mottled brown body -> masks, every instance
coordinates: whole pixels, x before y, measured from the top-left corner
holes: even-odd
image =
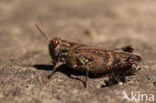
[[[134,68],[131,68],[132,64],[133,65],[137,65],[137,63],[141,61],[141,57],[137,55],[132,53],[133,52],[133,48],[129,47],[128,46],[117,50],[107,50],[93,47],[82,44],[80,44],[64,40],[62,40],[59,38],[55,38],[51,40],[49,44],[49,52],[53,60],[53,64],[55,65],[59,62],[62,62],[62,64],[66,64],[68,66],[73,69],[82,71],[86,72],[87,77],[89,72],[90,73],[96,75],[106,74],[110,74],[113,72],[127,73],[131,73],[131,74],[135,72]],[[58,48],[53,48],[54,42],[55,42],[58,41],[59,43]],[[126,68],[124,67],[130,67],[130,68]]]
[[[132,74],[135,72],[135,68],[132,67],[135,66],[141,61],[141,57],[133,53],[133,48],[130,46],[126,46],[120,49],[108,50],[103,49],[95,47],[89,46],[82,44],[77,43],[68,41],[66,40],[62,40],[59,38],[55,38],[47,41],[49,41],[49,52],[52,59],[52,63],[54,64],[53,72],[47,77],[50,78],[54,74],[58,67],[64,64],[73,69],[82,71],[86,72],[85,84],[85,88],[87,86],[87,82],[88,74],[90,73],[94,75],[101,75],[114,73],[128,74]],[[38,26],[36,26],[40,31],[41,33],[45,35]]]

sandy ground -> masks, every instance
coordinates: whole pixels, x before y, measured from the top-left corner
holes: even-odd
[[[110,103],[129,102],[121,99],[124,90],[130,96],[132,91],[142,94],[154,94],[156,103],[156,47],[155,49],[156,41],[156,0],[81,0],[46,0],[42,1],[32,0],[1,0],[0,3],[0,72],[0,103],[105,103]],[[34,24],[39,24],[38,16],[42,17],[43,24],[45,29],[51,38],[58,36],[64,39],[81,43],[107,48],[115,48],[124,46],[129,44],[133,45],[137,53],[141,55],[143,59],[141,63],[142,69],[134,75],[127,78],[130,80],[122,85],[115,85],[110,87],[102,88],[101,86],[104,82],[104,78],[89,78],[88,89],[85,89],[81,81],[74,79],[72,79],[67,76],[68,68],[64,67],[55,74],[51,82],[46,85],[42,82],[50,72],[51,67],[51,59],[48,53],[48,43],[39,33],[34,26]],[[72,75],[83,80],[85,75]],[[91,31],[91,35],[84,32],[89,29]]]

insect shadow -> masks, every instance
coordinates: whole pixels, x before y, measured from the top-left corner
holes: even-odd
[[[85,73],[81,71],[75,70],[74,70],[70,68],[65,65],[63,65],[59,67],[56,72],[60,72],[68,76],[69,78],[81,81],[84,85],[84,81],[77,77],[73,77],[72,75],[78,76],[85,75]],[[52,70],[54,66],[50,65],[40,64],[36,64],[32,66],[38,70],[41,70],[52,71]],[[90,78],[90,75],[89,76]]]
[[[86,74],[86,73],[82,71],[76,70],[73,69],[68,67],[69,66],[63,65],[59,67],[56,72],[60,72],[68,76],[69,78],[79,80],[82,82],[84,81],[80,79],[81,78],[75,77],[76,76],[83,76],[81,75],[85,76]],[[35,68],[38,70],[52,71],[54,66],[46,64],[36,64],[34,65],[31,66]],[[97,75],[89,74],[89,78],[95,78],[102,77],[98,75],[97,77]],[[74,75],[74,77],[72,76],[73,75]]]
[[[83,76],[81,75],[85,76],[85,72],[77,70],[72,69],[65,65],[63,65],[59,67],[56,72],[60,72],[68,76],[69,78],[81,81],[83,84],[84,82],[84,81],[78,77],[75,77],[76,76]],[[101,88],[109,87],[119,83],[119,82],[123,82],[124,84],[126,81],[126,77],[124,76],[131,76],[129,75],[117,75],[113,73],[108,80],[104,81],[104,85],[101,85]],[[38,70],[52,71],[54,66],[53,65],[43,64],[36,64],[31,66],[35,68]],[[103,77],[103,75],[94,75],[89,73],[89,78],[96,78]],[[127,67],[125,68],[129,68],[131,67]],[[73,76],[71,75],[74,75],[74,77]]]

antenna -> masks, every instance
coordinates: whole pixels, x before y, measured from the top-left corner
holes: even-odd
[[[45,38],[46,40],[50,41],[48,35],[42,30],[44,29],[41,29],[36,23],[35,26]],[[39,19],[41,26],[42,27],[43,27],[43,23],[39,15]]]

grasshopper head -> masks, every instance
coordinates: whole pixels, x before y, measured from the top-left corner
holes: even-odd
[[[57,57],[59,53],[62,41],[60,38],[55,38],[51,40],[50,39],[49,46],[49,52],[51,56],[53,59]]]
[[[54,59],[55,60],[59,55],[59,51],[60,53],[62,46],[63,48],[62,44],[63,44],[61,39],[60,38],[56,38],[49,40],[49,38],[47,34],[37,25],[35,25],[36,27],[45,38],[49,43],[49,52],[53,60]]]

